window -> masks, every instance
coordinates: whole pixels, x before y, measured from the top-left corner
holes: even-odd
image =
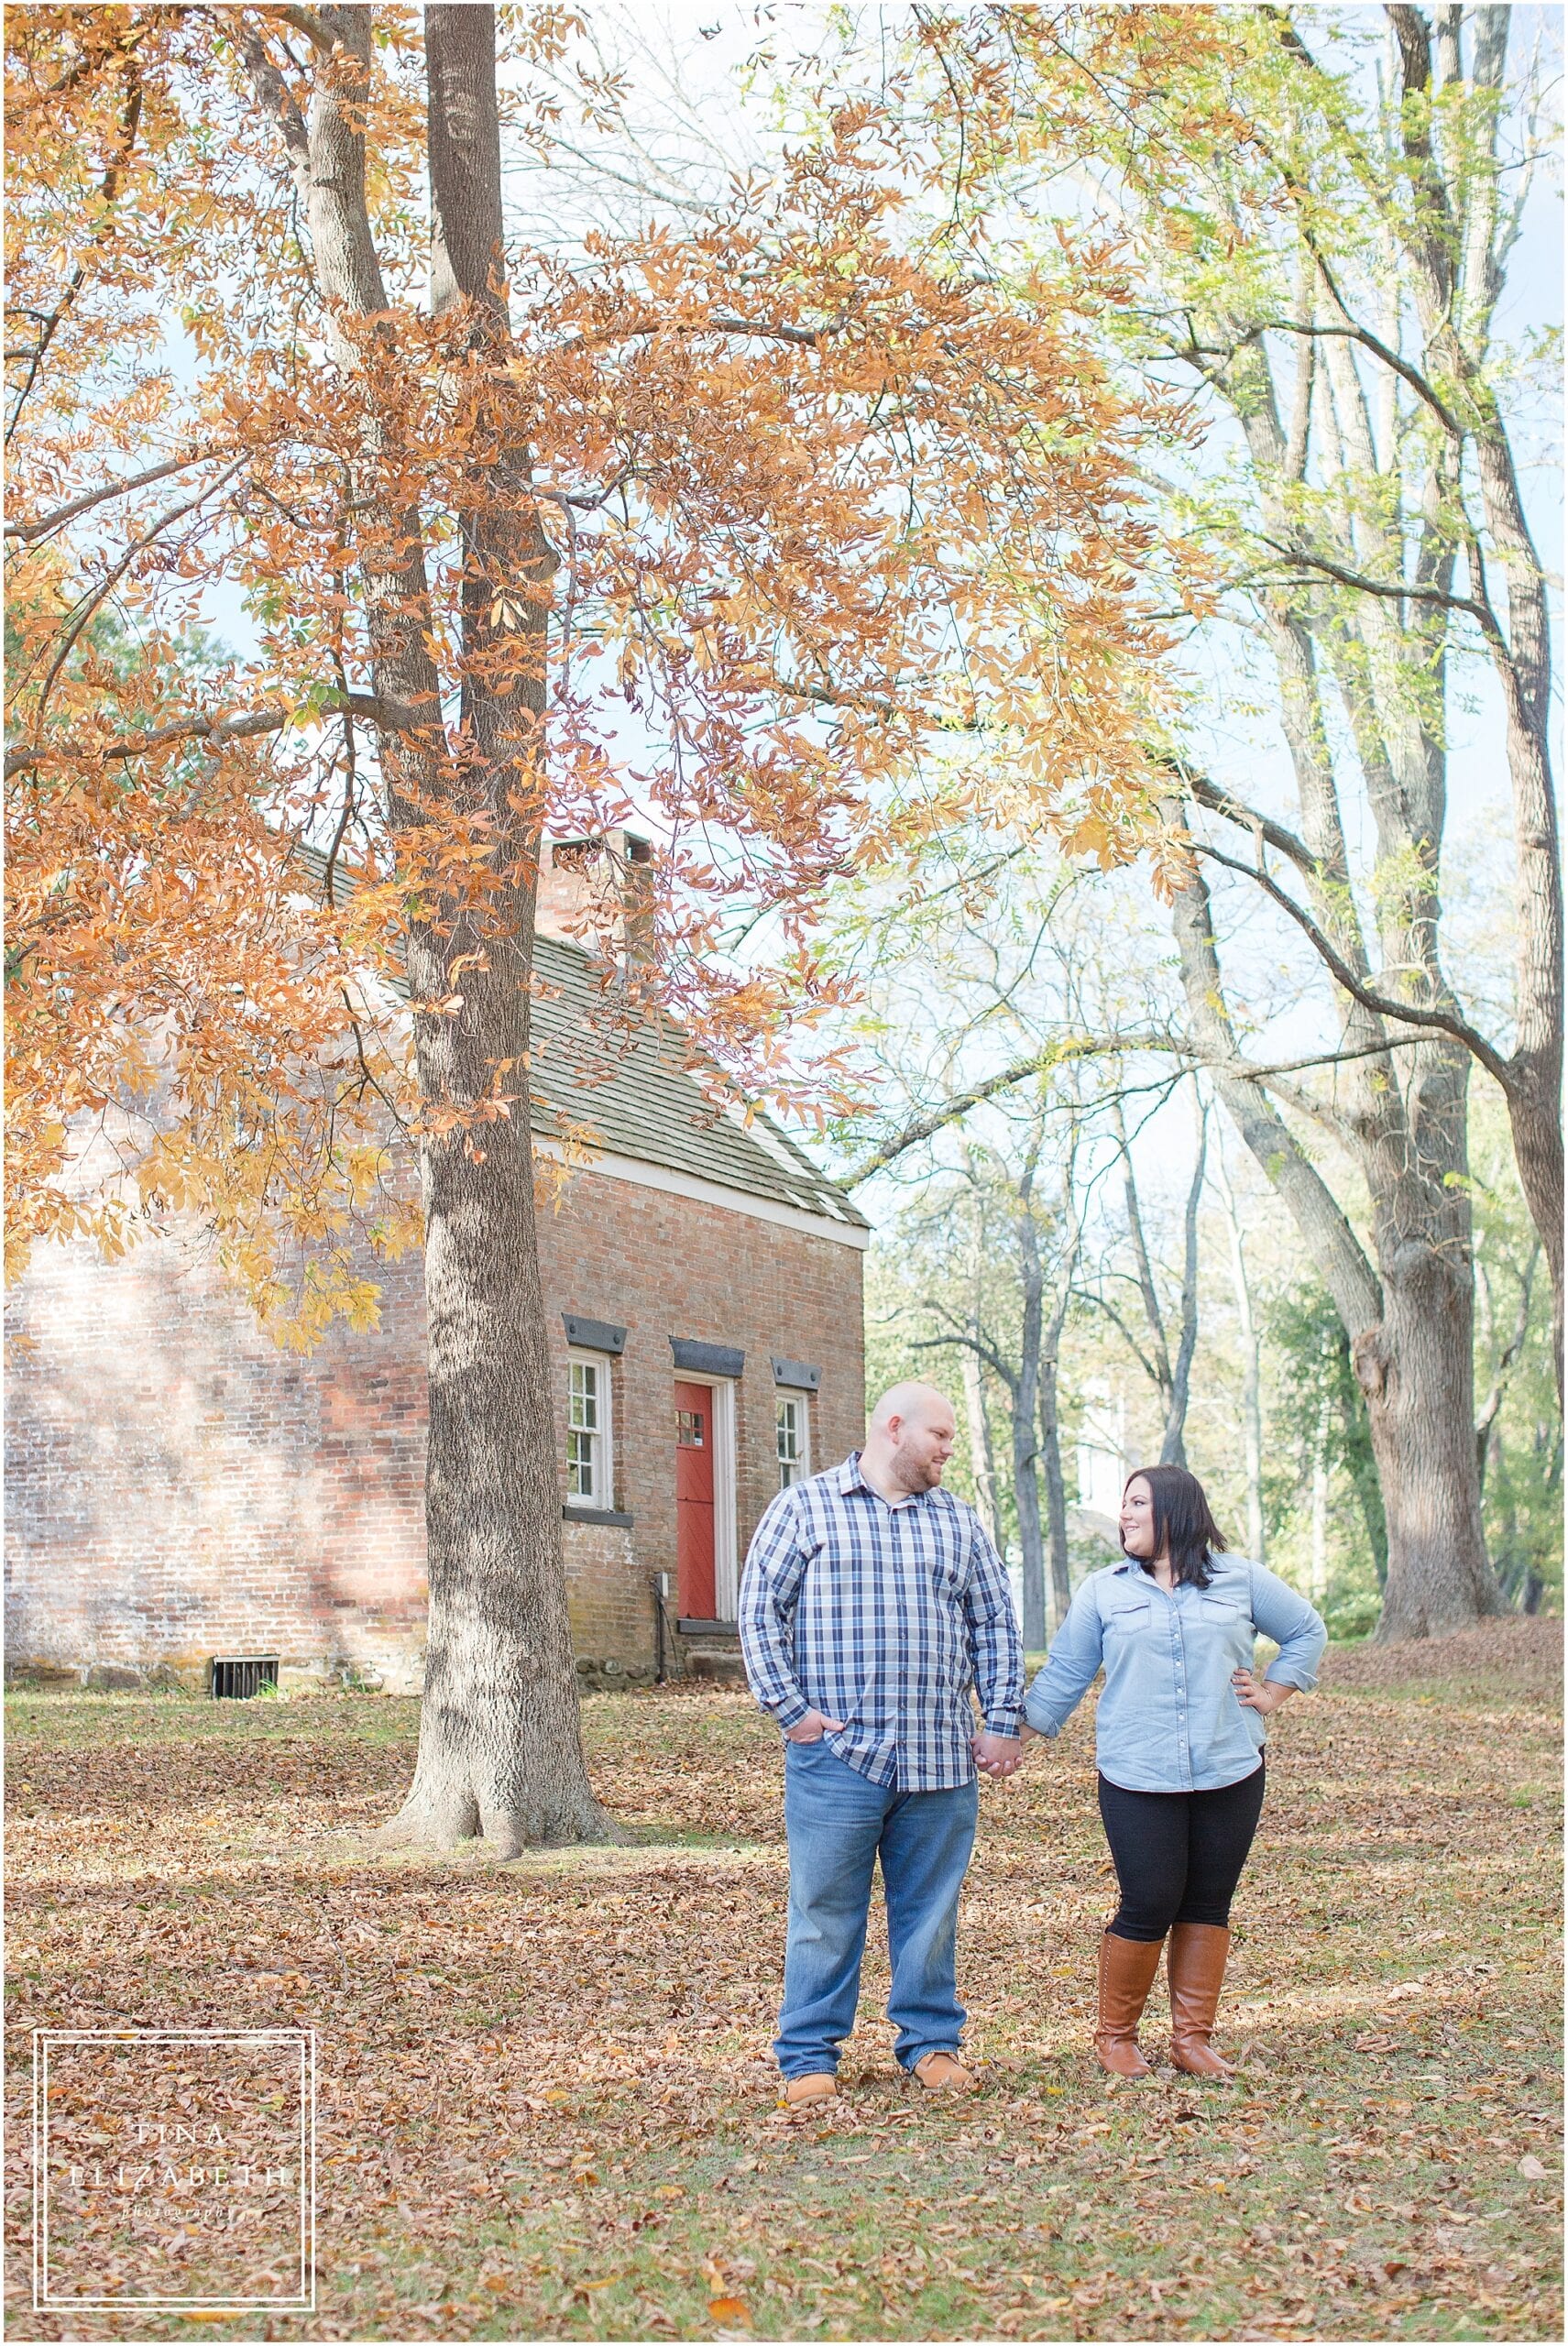
[[[610,1365],[607,1358],[573,1353],[569,1357],[569,1376],[566,1448],[567,1501],[600,1509],[613,1508],[610,1409]]]
[[[808,1402],[805,1395],[780,1395],[776,1402],[776,1439],[780,1490],[787,1489],[810,1474],[809,1452]]]

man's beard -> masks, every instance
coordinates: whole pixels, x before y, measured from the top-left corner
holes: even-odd
[[[905,1489],[914,1494],[936,1486],[940,1477],[940,1468],[899,1452],[895,1453],[894,1463],[898,1480]]]

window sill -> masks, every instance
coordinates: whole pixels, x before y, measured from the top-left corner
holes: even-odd
[[[603,1509],[567,1501],[563,1507],[563,1520],[569,1522],[623,1528],[630,1528],[634,1522],[634,1517],[629,1513],[609,1509]]]

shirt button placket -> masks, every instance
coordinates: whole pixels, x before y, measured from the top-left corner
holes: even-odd
[[[1172,1613],[1172,1632],[1177,1706],[1177,1724],[1185,1788],[1191,1789],[1192,1776],[1190,1749],[1188,1739],[1185,1698],[1183,1652],[1179,1620],[1173,1605]]]

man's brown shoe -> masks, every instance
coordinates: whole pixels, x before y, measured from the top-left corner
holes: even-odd
[[[1213,2050],[1211,2040],[1229,1950],[1230,1934],[1226,1927],[1179,1922],[1172,1928],[1168,1942],[1168,1970],[1171,2009],[1171,2057],[1176,2067],[1190,2075],[1223,2078],[1234,2077],[1234,2066]]]
[[[795,2107],[837,2098],[838,2088],[835,2076],[831,2073],[812,2073],[786,2079],[784,2088],[784,2099],[787,2106]]]
[[[1106,1930],[1100,1941],[1098,2020],[1093,2047],[1101,2066],[1111,2074],[1124,2077],[1141,2077],[1151,2073],[1137,2046],[1136,2032],[1159,1962],[1162,1941],[1131,1941]]]
[[[911,2073],[927,2091],[971,2092],[977,2089],[978,2079],[954,2055],[942,2051],[932,2051],[915,2063]]]

